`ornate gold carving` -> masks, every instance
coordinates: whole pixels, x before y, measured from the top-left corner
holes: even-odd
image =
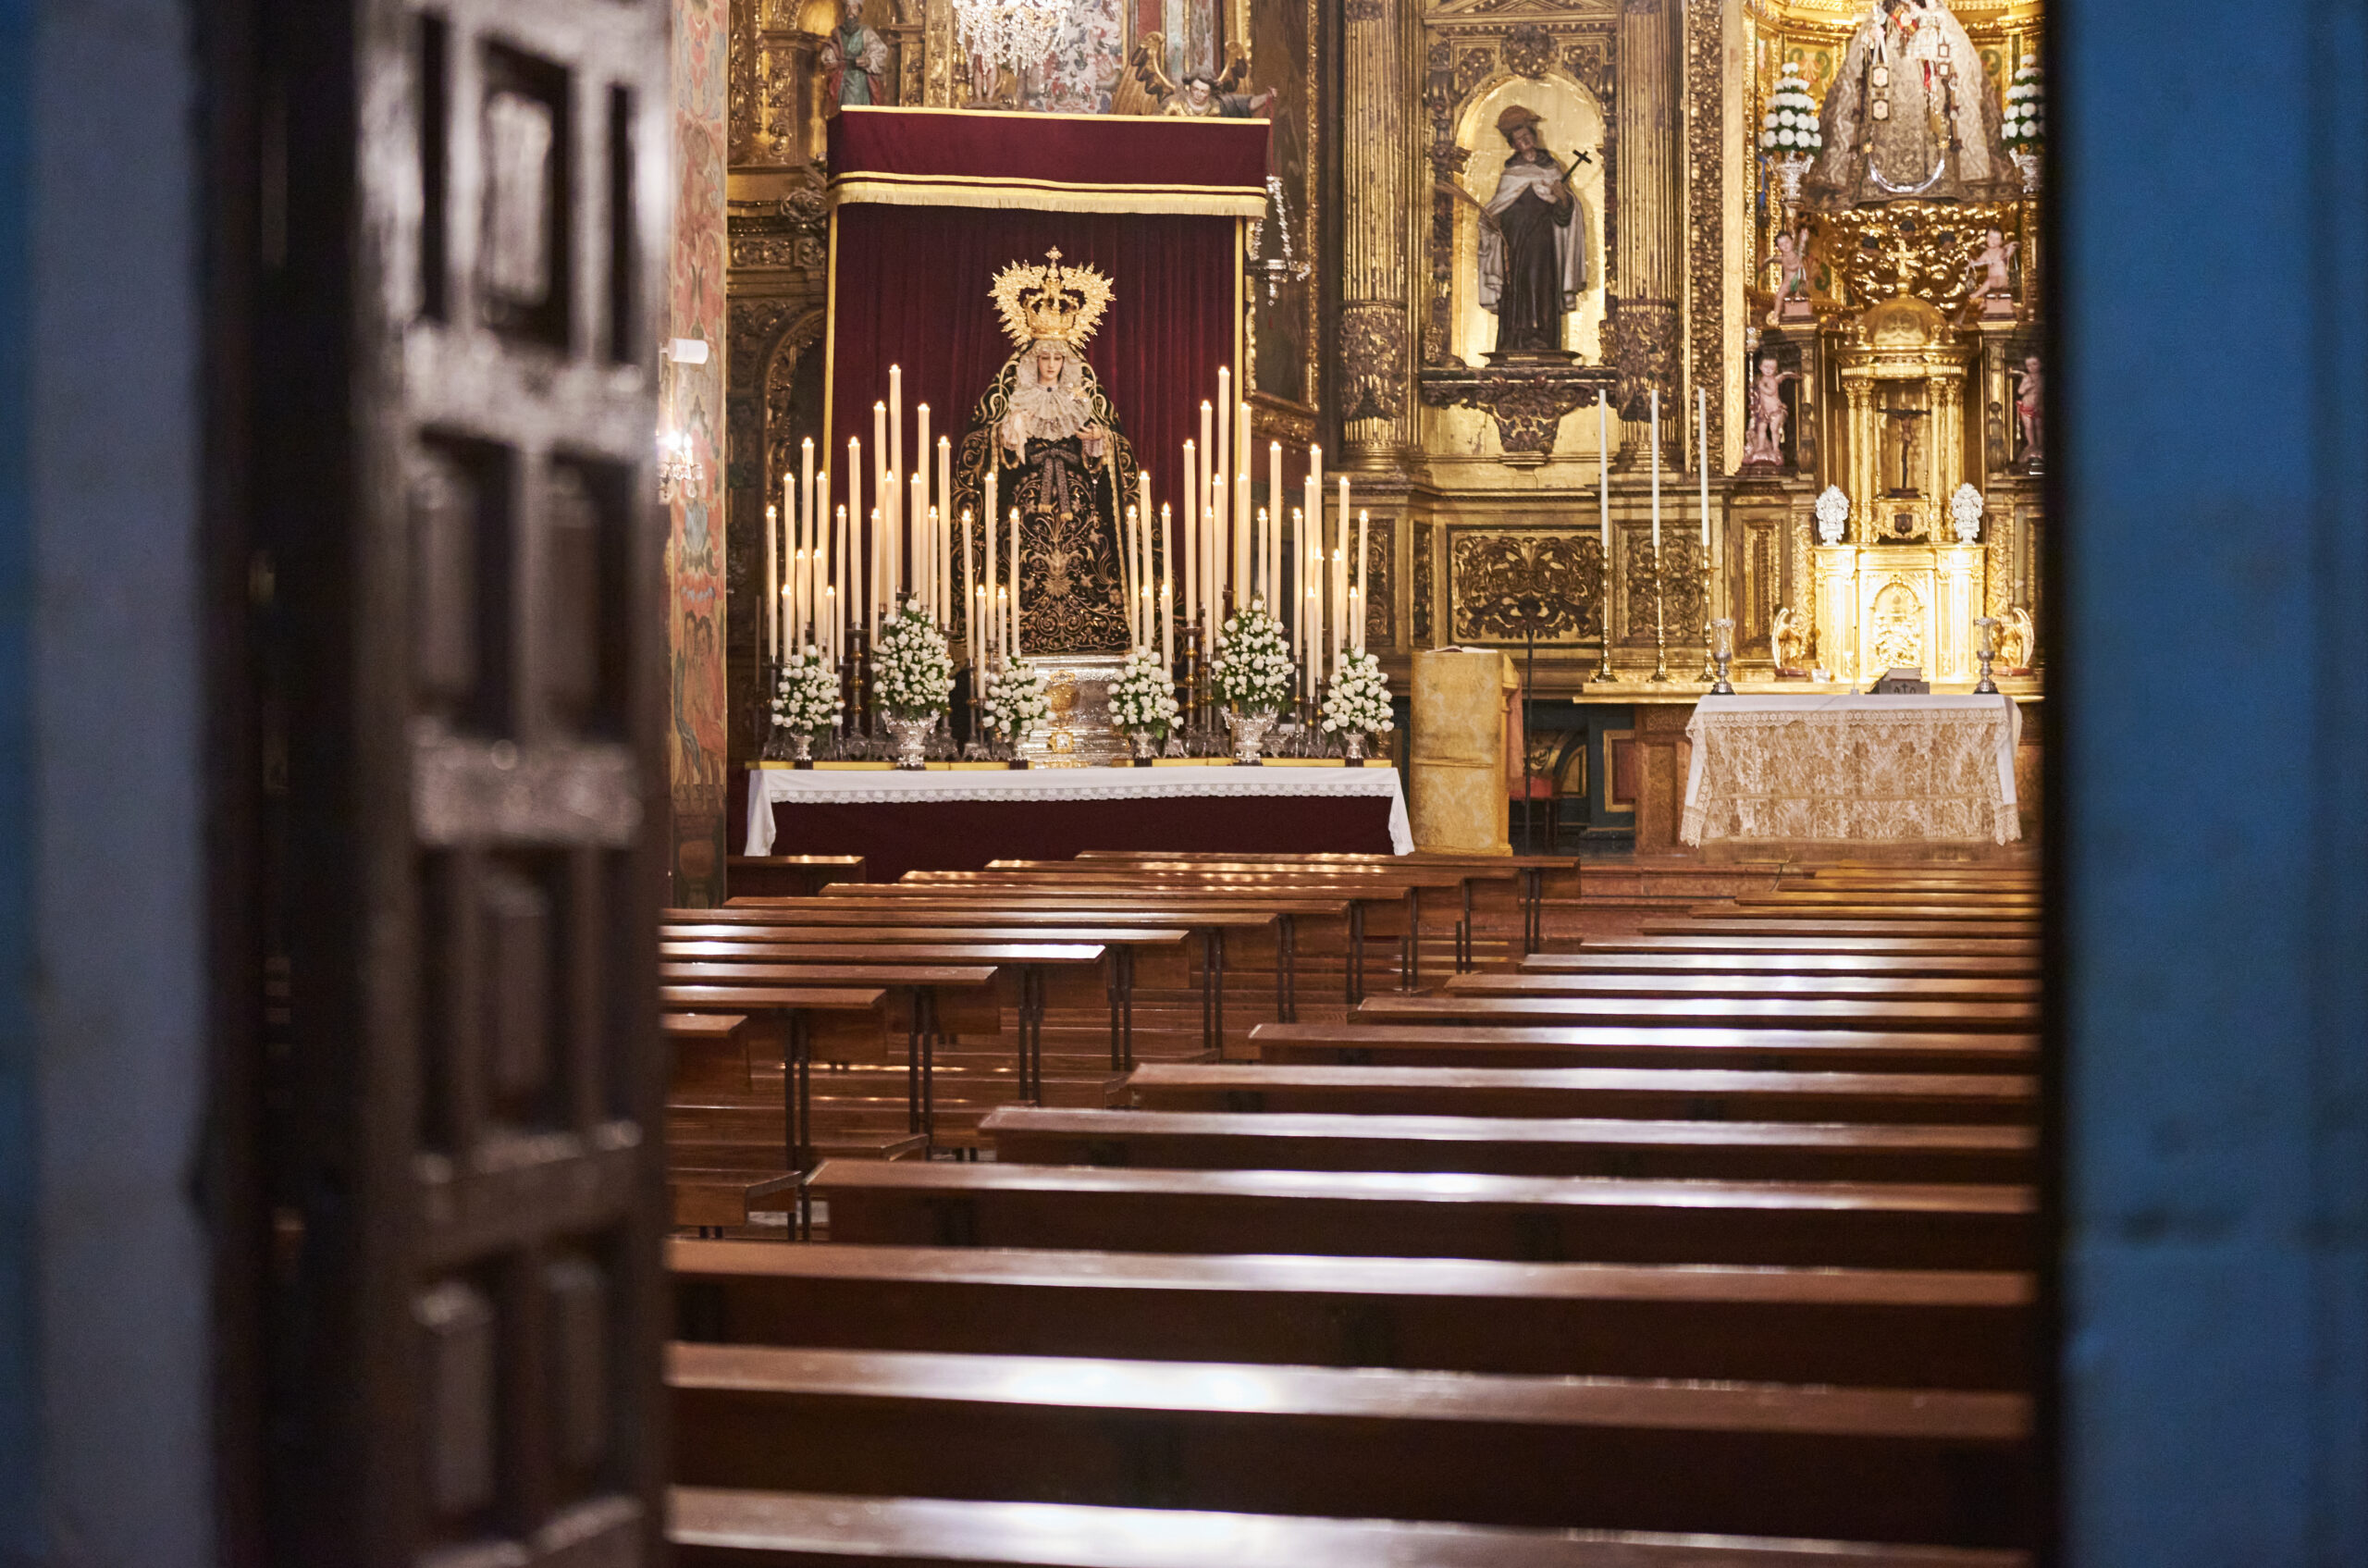
[[[1459,533],[1452,537],[1450,569],[1453,633],[1459,641],[1536,638],[1546,642],[1567,642],[1599,637],[1603,624],[1604,563],[1599,539],[1586,536]]]
[[[1677,377],[1679,322],[1676,302],[1613,297],[1607,301],[1606,331],[1617,380],[1613,396],[1618,411],[1624,419],[1644,420],[1648,414],[1648,391],[1661,389],[1665,419],[1671,407]]]
[[[1554,452],[1560,419],[1593,400],[1608,380],[1602,369],[1574,365],[1526,368],[1518,371],[1475,370],[1449,362],[1445,367],[1426,366],[1418,377],[1423,401],[1433,406],[1470,406],[1485,411],[1494,419],[1506,462],[1521,465],[1545,462]]]
[[[1696,460],[1723,463],[1726,390],[1724,342],[1724,262],[1722,93],[1722,6],[1719,0],[1689,0],[1684,16],[1687,109],[1685,123],[1688,182],[1687,264],[1691,300],[1690,351],[1692,384],[1708,392],[1708,453]],[[1694,446],[1696,423],[1688,408],[1684,446]]]
[[[1345,0],[1343,13],[1345,19],[1352,23],[1382,20],[1387,13],[1384,0]]]
[[[1984,230],[1994,226],[2012,229],[2016,213],[2012,204],[1967,204],[1900,201],[1879,206],[1844,209],[1816,216],[1821,256],[1840,274],[1853,299],[1863,304],[1906,294],[1926,301],[1944,314],[1953,315],[1963,307],[1973,287],[1967,261],[1981,245]]]
[[[1395,524],[1393,519],[1373,517],[1367,532],[1367,562],[1366,643],[1375,651],[1388,650],[1395,646],[1397,632],[1395,560]]]
[[[1486,47],[1471,47],[1463,50],[1456,61],[1452,80],[1454,99],[1459,104],[1492,76],[1497,68],[1497,58],[1493,51]]]
[[[1419,521],[1412,526],[1412,561],[1411,626],[1414,646],[1429,647],[1433,636],[1433,609],[1435,590],[1432,524]]]
[[[1347,305],[1342,313],[1340,363],[1345,388],[1342,419],[1396,418],[1405,412],[1404,373],[1408,346],[1403,303],[1397,301],[1361,301]]]
[[[1894,577],[1874,594],[1868,634],[1872,660],[1868,673],[1898,668],[1921,668],[1925,665],[1923,640],[1925,615],[1921,600],[1904,578]]]
[[[1506,67],[1523,78],[1534,80],[1542,79],[1554,58],[1554,40],[1543,27],[1531,24],[1517,28],[1506,37],[1502,47]]]
[[[1702,555],[1698,541],[1687,530],[1665,527],[1659,565],[1668,574],[1666,596],[1659,608],[1670,646],[1700,642],[1707,618],[1702,607],[1703,586]],[[1620,641],[1628,646],[1652,647],[1656,639],[1656,557],[1647,534],[1634,531],[1626,543],[1624,589],[1626,613]]]
[[[1610,39],[1600,36],[1589,36],[1569,43],[1564,51],[1564,67],[1595,95],[1609,114],[1614,90],[1615,74]]]

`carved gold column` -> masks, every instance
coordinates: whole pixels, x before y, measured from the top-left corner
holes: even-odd
[[[1973,619],[1984,612],[1981,601],[1984,551],[1980,545],[1952,544],[1936,549],[1936,646],[1933,658],[1933,678],[1944,681],[1970,681],[1976,677]]]
[[[1633,425],[1644,421],[1646,390],[1659,386],[1667,402],[1676,401],[1683,202],[1678,139],[1680,70],[1674,33],[1675,0],[1622,0],[1618,34],[1615,166],[1617,221],[1611,356],[1620,374],[1622,414]],[[1664,409],[1664,451],[1673,451],[1671,412]],[[1632,433],[1623,447],[1642,452],[1641,431]]]
[[[1410,269],[1416,207],[1411,119],[1415,110],[1411,63],[1414,0],[1344,0],[1342,308],[1338,399],[1350,455],[1374,457],[1405,452],[1415,444],[1412,401],[1409,392],[1411,328]]]
[[[1815,611],[1818,640],[1816,662],[1836,679],[1852,680],[1858,674],[1857,645],[1859,638],[1857,610],[1858,549],[1853,545],[1814,546]]]

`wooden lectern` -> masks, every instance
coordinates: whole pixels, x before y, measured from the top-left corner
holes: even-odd
[[[1520,687],[1511,658],[1496,649],[1449,648],[1414,653],[1412,662],[1410,818],[1417,849],[1510,855],[1506,756]]]

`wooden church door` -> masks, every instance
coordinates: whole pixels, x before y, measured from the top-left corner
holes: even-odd
[[[254,950],[264,970],[256,1063],[262,1272],[253,1516],[264,1560],[281,1564],[633,1568],[661,1557],[660,1092],[653,937],[667,797],[660,759],[664,517],[655,489],[655,392],[669,194],[669,0],[253,0],[253,293],[247,301],[250,671],[257,764]]]

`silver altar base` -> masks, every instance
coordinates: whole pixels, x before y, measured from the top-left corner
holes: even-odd
[[[1130,761],[1130,744],[1110,722],[1108,688],[1120,677],[1126,661],[1123,654],[1024,657],[1023,663],[1045,673],[1050,713],[1019,740],[1018,752],[1037,767],[1125,766]]]

